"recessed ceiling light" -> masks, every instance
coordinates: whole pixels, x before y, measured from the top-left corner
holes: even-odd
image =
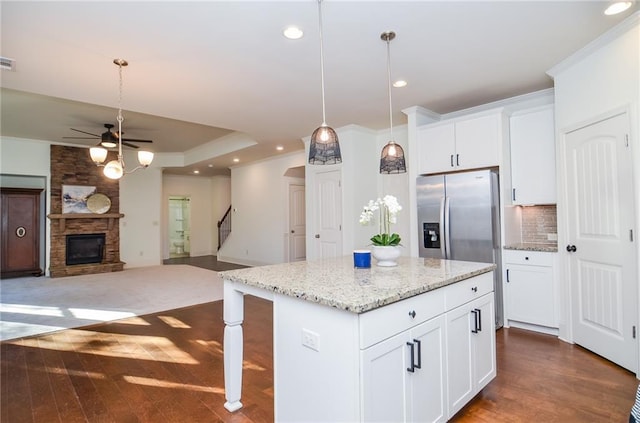
[[[199,174],[200,173],[199,170],[194,170],[193,173],[195,174]]]
[[[214,167],[214,165],[212,164],[208,164],[209,169],[210,168]]]
[[[296,40],[302,38],[304,34],[302,30],[299,28],[295,26],[289,26],[283,31],[283,35],[287,38],[292,40]]]
[[[614,15],[622,12],[628,9],[632,5],[632,1],[613,1],[609,5],[604,12],[605,15]]]
[[[233,158],[233,162],[237,163],[241,160],[239,158]]]
[[[407,85],[407,81],[403,80],[398,80],[393,83],[393,87],[399,88],[406,87]]]
[[[280,145],[278,145],[277,147],[276,145],[276,150],[281,151],[285,150],[284,149],[284,147]]]

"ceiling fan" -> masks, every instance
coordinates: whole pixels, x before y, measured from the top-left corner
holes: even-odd
[[[100,143],[103,147],[108,148],[112,148],[117,147],[118,143],[118,134],[111,131],[114,126],[115,125],[107,123],[103,125],[107,130],[107,131],[99,135],[76,129],[70,128],[71,130],[93,136],[91,137],[62,137],[65,139],[100,139]],[[134,142],[141,143],[152,143],[152,140],[136,139],[126,138],[122,138],[122,144],[129,147],[138,149],[140,147],[132,143]]]

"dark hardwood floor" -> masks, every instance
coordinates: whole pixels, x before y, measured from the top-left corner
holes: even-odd
[[[0,343],[0,422],[43,422],[273,422],[272,307],[271,302],[247,296],[245,318],[245,357],[243,387],[243,408],[234,414],[224,410],[222,301],[147,315],[81,329],[66,330],[51,334]],[[633,374],[577,346],[567,344],[554,337],[511,328],[498,330],[497,336],[498,377],[452,420],[462,422],[627,422],[638,381]]]

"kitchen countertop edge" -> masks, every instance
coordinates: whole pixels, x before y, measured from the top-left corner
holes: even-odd
[[[558,250],[557,245],[545,244],[523,243],[516,244],[505,245],[503,248],[505,250],[531,251],[546,252],[557,252]]]
[[[304,266],[303,262],[287,263],[219,272],[219,276],[226,281],[244,284],[280,294],[359,314],[418,295],[495,270],[497,265],[490,263],[477,263],[449,260],[414,258],[401,258],[397,268],[376,268],[375,264],[369,269],[353,269],[351,256],[346,256],[333,262],[329,260],[310,262],[311,267],[341,265],[332,281],[338,284],[332,289],[321,289],[322,285],[309,284],[309,274],[303,270],[303,283],[291,278],[293,268]],[[386,281],[385,275],[391,275],[397,283],[378,289],[375,282]],[[451,271],[442,268],[457,266],[464,268]],[[319,272],[318,277],[321,281],[328,276]],[[404,272],[408,275],[399,275],[395,272]],[[373,292],[368,290],[374,285]],[[425,281],[416,281],[420,277]]]

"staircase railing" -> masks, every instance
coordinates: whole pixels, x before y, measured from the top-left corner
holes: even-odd
[[[218,251],[226,240],[229,235],[231,231],[231,205],[225,213],[221,220],[217,222],[218,232]]]

